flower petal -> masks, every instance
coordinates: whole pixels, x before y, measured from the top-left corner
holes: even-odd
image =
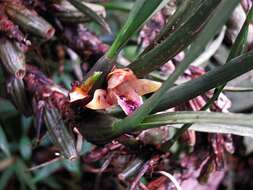
[[[70,91],[69,96],[70,102],[74,102],[80,100],[81,100],[89,96],[88,94],[91,89],[96,81],[99,80],[100,76],[101,76],[102,72],[93,72],[95,73],[91,76],[85,81],[81,84],[80,85],[78,81],[77,84],[73,84],[71,92]]]
[[[107,96],[107,92],[105,90],[99,89],[95,91],[93,99],[86,105],[86,107],[92,109],[96,110],[101,109],[105,109],[112,106],[112,104],[110,104],[109,97]]]
[[[129,81],[134,81],[138,80],[136,76],[134,74],[130,69],[114,69],[108,76],[109,80],[108,78],[108,89],[112,89],[115,88],[124,82]]]
[[[83,92],[84,91],[80,88],[78,87],[74,87],[76,88],[73,88],[71,92],[69,92],[69,98],[70,102],[73,102],[84,99],[85,98],[88,96],[87,93]]]
[[[133,81],[129,81],[126,83],[129,83],[134,90],[141,96],[146,94],[151,93],[156,91],[161,87],[162,83],[146,79],[138,79],[140,80]]]

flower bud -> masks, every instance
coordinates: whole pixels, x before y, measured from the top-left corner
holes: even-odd
[[[44,121],[48,130],[48,132],[52,141],[61,151],[64,157],[70,160],[74,160],[78,157],[73,137],[71,136],[66,128],[63,120],[58,110],[52,105],[47,104],[45,105],[44,116]]]
[[[17,109],[20,112],[26,115],[30,115],[31,114],[31,110],[28,101],[23,80],[15,78],[16,77],[12,77],[7,81],[6,86],[7,92],[10,97],[10,98]]]
[[[15,76],[17,77],[15,78],[22,79],[25,75],[25,70],[26,72],[25,65],[25,56],[24,51],[23,53],[18,45],[18,43],[14,43],[9,40],[5,38],[1,38],[0,41],[0,58],[3,65],[7,71]]]
[[[25,30],[34,34],[42,37],[48,39],[52,38],[55,32],[55,29],[45,20],[42,17],[38,16],[36,12],[34,11],[32,11],[23,6],[19,5],[16,5],[9,3],[6,6],[5,11],[6,9],[6,14],[17,24]]]

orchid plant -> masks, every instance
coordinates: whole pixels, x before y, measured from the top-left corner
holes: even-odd
[[[69,161],[81,166],[78,171],[84,182],[87,174],[96,174],[96,180],[90,189],[108,189],[101,184],[106,182],[101,175],[106,172],[115,185],[110,185],[109,189],[152,190],[165,189],[197,189],[216,190],[232,169],[230,156],[237,151],[238,143],[233,140],[242,136],[253,137],[253,120],[251,115],[229,112],[232,103],[223,92],[226,88],[226,83],[248,72],[253,69],[253,56],[251,40],[253,9],[251,0],[161,0],[111,1],[53,0],[47,1],[5,0],[0,2],[0,59],[3,81],[1,91],[1,98],[10,100],[17,110],[27,118],[33,118],[35,159],[31,158],[30,168],[26,168],[25,163],[11,154],[8,145],[5,132],[0,127],[0,147],[8,159],[0,168],[6,180],[0,180],[0,187],[5,188],[14,171],[22,187],[26,186],[31,189],[42,189],[38,184],[43,178],[42,170],[58,163]],[[224,36],[226,31],[230,37],[230,52],[225,64],[208,71],[206,64],[225,40]],[[128,12],[128,17],[118,32],[106,20],[107,13],[113,14],[114,10]],[[50,180],[41,185],[54,190],[51,173],[61,170],[61,164],[46,175]],[[40,151],[36,152],[41,147],[47,147],[48,152],[55,153],[38,162]],[[239,8],[246,17],[241,21],[234,21],[231,15]],[[129,58],[126,53],[127,47],[132,42],[136,50],[134,58]],[[74,182],[70,182],[70,188],[79,189]],[[104,40],[90,30],[99,31]],[[0,124],[6,126],[6,122],[2,118]],[[19,172],[28,170],[24,177]],[[227,20],[235,22],[230,26]],[[49,139],[52,144],[45,143]]]

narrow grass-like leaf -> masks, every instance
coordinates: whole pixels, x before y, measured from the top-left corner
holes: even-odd
[[[214,55],[221,46],[222,44],[223,43],[227,28],[228,27],[224,26],[217,37],[215,39],[208,43],[205,49],[191,64],[191,65],[195,66],[204,67],[208,64],[208,60]],[[188,53],[189,55],[189,52]]]
[[[245,48],[247,39],[249,22],[252,19],[251,10],[235,42],[232,48],[229,56],[227,62],[228,62],[233,58],[240,55],[244,50]],[[172,138],[161,146],[161,149],[165,151],[168,150],[169,150],[176,140],[187,130],[191,127],[193,123],[186,123],[178,130]],[[222,91],[226,85],[224,83],[223,85],[216,88],[213,95],[201,109],[202,110],[207,110],[219,96]],[[200,50],[201,45],[200,47],[197,47],[197,50]],[[208,39],[206,38],[205,38],[206,40]],[[203,42],[200,43],[203,44]],[[185,60],[188,61],[188,59]]]
[[[26,136],[23,136],[20,141],[19,146],[20,154],[21,154],[23,159],[25,160],[29,160],[31,157],[32,151],[31,153],[32,149],[31,143],[30,139]]]
[[[11,154],[10,155],[9,145],[5,134],[3,130],[2,126],[0,126],[0,146],[1,152],[2,150],[4,154],[9,157]]]
[[[241,114],[223,113],[214,112],[196,111],[197,112],[189,111],[183,111],[181,112],[171,112],[152,115],[144,119],[142,123],[138,125],[138,129],[143,130],[150,128],[157,127],[163,125],[175,124],[194,123],[211,123],[216,124],[235,125],[252,127],[253,130],[253,119],[252,115]]]
[[[215,124],[207,123],[208,124],[202,123],[201,124],[195,123],[190,126],[190,129],[198,132],[215,133],[230,134],[235,135],[248,137],[252,137],[253,139],[253,127],[249,126],[230,125],[219,124]],[[180,129],[182,128],[182,125],[180,124],[174,124],[169,126]]]
[[[209,90],[225,83],[249,71],[253,69],[253,63],[252,65],[253,56],[253,52],[251,51],[230,61],[226,64],[215,69],[198,78],[172,88],[165,93],[161,100],[159,104],[153,111],[160,111],[168,109],[174,106],[184,102],[197,96]]]
[[[182,112],[172,112],[152,115],[146,118],[137,128],[139,130],[143,130],[151,128],[158,127],[163,125],[178,124],[184,124],[174,135],[172,138],[161,146],[161,150],[165,152],[169,150],[176,140],[188,129],[192,126],[192,123],[207,124],[207,123],[220,124],[224,124],[219,127],[210,131],[218,133],[222,131],[227,133],[253,137],[253,126],[252,115],[240,114],[223,113],[213,112],[190,112],[184,111]],[[209,132],[209,128],[203,128],[202,126],[202,131]],[[223,125],[223,129],[221,128]]]
[[[245,21],[237,37],[235,42],[232,47],[228,58],[226,63],[230,62],[229,61],[237,56],[241,55],[246,49],[249,26],[253,18],[253,7],[252,7],[249,12]],[[209,108],[212,104],[219,96],[223,90],[225,88],[226,84],[223,84],[215,89],[213,96],[210,98],[206,104],[203,109],[205,109]]]
[[[6,186],[8,182],[14,173],[15,170],[14,169],[15,166],[13,165],[9,167],[9,168],[2,172],[0,179],[0,189],[2,190],[6,189]]]
[[[110,10],[116,10],[120,11],[129,12],[132,10],[133,6],[133,2],[122,2],[115,1],[111,2],[101,4],[107,9]]]
[[[221,1],[217,0],[209,1],[210,0],[205,0],[203,4],[199,7],[197,12],[182,26],[172,33],[172,34],[153,49],[146,53],[147,54],[142,55],[129,66],[139,78],[144,76],[165,63],[172,58],[178,53],[186,48],[201,32],[214,11]]]
[[[186,56],[183,62],[193,62],[202,52],[208,43],[216,34],[222,27],[226,22],[236,6],[237,6],[240,1],[238,0],[223,0],[219,5],[215,11],[213,15],[208,22],[205,27],[196,39],[191,45],[189,51],[187,51]]]
[[[167,38],[175,31],[181,26],[185,24],[196,12],[201,7],[204,2],[203,0],[184,0],[177,9],[174,15],[171,16],[173,17],[170,17],[168,22],[165,27],[164,27],[160,33],[152,43],[143,51],[141,55],[143,55]]]
[[[83,3],[81,0],[68,0],[70,3],[80,11],[84,13],[84,14],[89,16],[92,19],[98,24],[104,28],[107,32],[111,33],[111,30],[109,26],[106,22],[103,17],[100,16],[88,6],[87,6],[84,1]]]
[[[235,86],[237,87],[232,86],[228,86],[224,88],[224,91],[231,92],[252,92],[253,90],[253,88],[251,87],[239,87]]]
[[[117,36],[111,47],[107,53],[107,57],[110,58],[116,57],[114,56],[117,55],[119,51],[122,47],[137,30],[152,16],[153,16],[155,12],[161,8],[167,3],[168,3],[168,0],[152,0],[152,4],[150,0],[137,0],[133,6],[133,8],[129,15],[129,17]]]
[[[15,170],[16,174],[21,184],[24,184],[32,190],[36,190],[36,188],[35,184],[32,179],[32,177],[28,171],[27,173],[27,168],[25,164],[21,159],[17,159],[16,162],[15,167],[16,165]]]
[[[34,178],[33,180],[34,182],[38,182],[43,180],[49,176],[51,175],[62,167],[62,163],[59,161],[57,162],[56,162],[49,164],[46,166],[35,172],[36,173]]]

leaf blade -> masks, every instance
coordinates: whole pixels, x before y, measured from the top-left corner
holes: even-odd
[[[139,57],[129,66],[134,72],[138,77],[142,77],[149,73],[160,66],[166,63],[169,59],[173,58],[176,54],[185,49],[199,34],[204,28],[211,16],[213,15],[214,11],[221,2],[218,0],[210,1],[206,0],[198,9],[198,10],[184,25],[180,27],[175,31],[167,38],[154,48],[143,55]]]
[[[7,157],[10,157],[11,155],[8,142],[6,136],[2,127],[1,125],[0,128],[0,148]]]

